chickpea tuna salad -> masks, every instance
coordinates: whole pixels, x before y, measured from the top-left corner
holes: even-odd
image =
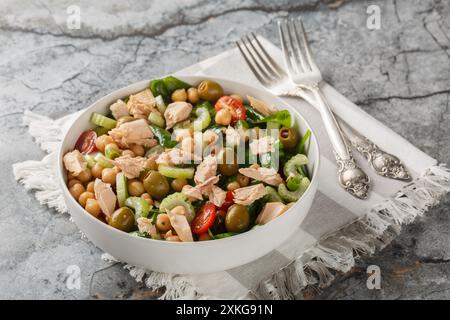
[[[74,199],[91,215],[115,228],[139,237],[178,242],[204,241],[230,237],[268,223],[282,214],[300,198],[310,184],[307,167],[308,160],[305,154],[305,146],[310,136],[309,130],[302,136],[295,126],[288,111],[279,109],[251,96],[244,98],[235,94],[226,95],[220,83],[205,79],[195,87],[172,76],[161,79],[153,80],[147,89],[118,100],[110,106],[108,115],[93,113],[89,121],[96,127],[82,133],[75,144],[74,150],[65,154],[63,160],[68,178],[67,186]]]

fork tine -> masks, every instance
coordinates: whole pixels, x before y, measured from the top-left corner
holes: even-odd
[[[286,65],[289,73],[291,74],[295,74],[296,73],[293,67],[292,62],[290,58],[288,47],[289,47],[289,44],[285,36],[285,35],[281,21],[278,21],[278,26],[281,42],[282,50],[284,54],[285,60]]]
[[[280,75],[274,69],[261,55],[259,51],[260,50],[257,50],[253,44],[253,42],[248,36],[242,37],[247,40],[247,42],[254,52],[259,60],[265,68],[269,75],[269,77],[273,78],[275,80],[280,80]],[[270,73],[274,73],[273,74],[271,77]]]
[[[292,19],[288,19],[285,23],[287,29],[288,39],[292,49],[292,58],[294,62],[294,64],[296,68],[299,73],[308,71],[310,69],[304,67],[304,61],[301,47],[299,42],[295,41],[298,39],[292,35],[294,34],[295,35]]]
[[[253,56],[249,52],[248,54],[244,51],[239,42],[240,41],[236,41],[236,44],[238,48],[245,60],[247,64],[255,76],[264,86],[268,86],[268,81],[264,78],[264,74],[263,76],[256,65],[256,68],[250,60],[254,60]],[[248,48],[245,45],[243,41],[241,39],[242,44],[248,52]]]
[[[294,18],[289,21],[289,23],[291,27],[291,31],[293,32],[294,36],[295,46],[298,50],[296,55],[300,61],[300,63],[303,69],[303,71],[307,71],[311,69],[310,68],[306,63],[303,52],[302,52],[300,39]]]
[[[303,44],[305,49],[306,55],[307,58],[312,70],[318,70],[318,68],[314,61],[312,57],[311,51],[309,46],[305,30],[301,19],[298,19],[300,23],[300,29],[302,33]]]
[[[283,69],[284,68],[281,68],[279,64],[275,62],[271,56],[269,55],[260,42],[256,36],[252,31],[251,34],[256,43],[266,59],[267,59],[272,68],[282,77],[287,76],[287,75]]]
[[[267,83],[269,83],[273,81],[273,79],[267,71],[261,64],[255,54],[250,47],[251,47],[249,40],[242,36],[241,41],[246,50],[254,65],[258,69],[260,74],[264,77]]]

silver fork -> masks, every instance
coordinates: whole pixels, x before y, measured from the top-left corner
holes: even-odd
[[[280,67],[266,51],[253,32],[249,36],[244,36],[241,41],[236,43],[245,60],[252,71],[257,78],[266,89],[279,96],[292,96],[301,97],[312,105],[317,106],[317,101],[307,94],[305,90],[293,84],[289,77],[282,67]],[[338,118],[338,121],[345,134],[346,138],[356,150],[362,154],[370,164],[372,169],[378,174],[385,177],[407,181],[411,179],[406,169],[397,157],[382,150],[375,144],[367,138],[352,128],[342,119]],[[298,32],[296,32],[296,38],[298,41]]]

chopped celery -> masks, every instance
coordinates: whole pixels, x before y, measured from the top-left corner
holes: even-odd
[[[85,156],[84,154],[84,159],[87,163],[87,166],[90,170],[96,163],[95,156],[91,154],[86,154]]]
[[[233,232],[225,232],[227,233],[223,233],[214,235],[214,239],[221,239],[231,237],[236,235],[239,233]]]
[[[161,114],[165,114],[164,113],[166,109],[166,104],[165,104],[162,96],[160,95],[159,95],[155,98],[156,106],[158,110]]]
[[[108,133],[109,131],[109,129],[99,126],[98,126],[93,129],[96,132],[97,136],[100,136]]]
[[[174,167],[162,164],[158,165],[158,170],[163,176],[176,179],[191,179],[193,178],[195,169],[190,167],[188,168],[182,168]]]
[[[154,111],[150,113],[148,119],[150,122],[150,123],[159,127],[165,127],[165,120],[161,114],[158,112]]]
[[[99,153],[95,156],[95,158],[96,162],[101,166],[104,168],[110,168],[114,167],[114,166],[113,162],[109,159],[106,158],[103,154]]]
[[[116,190],[119,206],[121,207],[125,206],[125,202],[128,197],[127,179],[123,172],[119,172],[116,176]]]
[[[135,213],[136,219],[143,217],[143,218],[147,218],[151,208],[147,201],[139,197],[128,197],[125,202],[125,205],[135,210]]]
[[[298,153],[305,154],[305,150],[306,144],[311,135],[311,132],[312,131],[308,130],[307,131],[303,137],[302,138],[299,144],[298,149]]]
[[[115,128],[117,123],[116,120],[109,118],[101,114],[97,113],[93,112],[90,119],[90,122],[98,126],[99,126],[103,127],[107,129],[111,129]]]
[[[290,191],[294,191],[298,189],[300,185],[302,179],[302,175],[294,175],[296,176],[291,176],[287,178],[286,183],[287,187]]]
[[[186,210],[186,217],[189,223],[193,220],[195,216],[195,212],[194,208],[187,198],[183,193],[179,192],[176,192],[166,197],[161,201],[160,206],[159,208],[160,212],[165,213],[166,209],[170,210],[178,206],[183,206]]]
[[[203,106],[199,107],[196,107],[193,112],[197,117],[193,122],[192,120],[191,127],[195,130],[203,130],[208,127],[211,122],[211,117],[207,107]]]
[[[278,187],[278,192],[282,199],[286,201],[287,202],[293,202],[298,200],[303,194],[307,189],[310,184],[310,180],[308,178],[304,177],[303,177],[297,190],[295,191],[289,191],[286,186],[287,185],[281,184]]]
[[[285,164],[283,170],[285,176],[287,177],[299,175],[303,175],[303,173],[301,167],[304,165],[308,164],[308,160],[306,156],[302,154],[297,154],[288,160]]]
[[[106,158],[110,159],[114,159],[120,156],[120,151],[118,149],[113,146],[107,145],[105,149],[105,154]]]
[[[273,187],[269,186],[266,186],[265,188],[267,192],[267,195],[263,198],[269,202],[283,202],[277,191]]]

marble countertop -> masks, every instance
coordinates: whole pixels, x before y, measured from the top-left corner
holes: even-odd
[[[154,298],[159,295],[133,280],[119,264],[111,265],[99,260],[100,250],[87,241],[80,238],[77,228],[68,218],[40,205],[33,196],[14,181],[10,164],[29,159],[40,159],[45,155],[32,140],[21,120],[23,111],[29,109],[54,118],[83,108],[112,90],[136,81],[173,72],[232,47],[240,36],[252,31],[263,35],[275,43],[279,44],[275,20],[289,16],[303,18],[315,53],[325,76],[336,88],[366,111],[439,161],[446,162],[450,157],[450,2],[443,0],[332,1],[308,0],[239,0],[135,1],[76,1],[80,11],[80,29],[68,29],[76,24],[67,24],[72,1],[23,1],[3,0],[0,10],[0,147],[2,151],[0,197],[2,204],[0,211],[0,299],[23,298],[32,299],[129,298],[133,299]],[[450,299],[450,196],[442,204],[404,229],[401,235],[382,252],[358,262],[357,266],[315,297],[319,299],[408,299]],[[367,290],[366,265],[378,264],[382,271],[381,290]],[[81,271],[81,289],[69,290],[66,285],[66,268],[77,264]],[[367,26],[367,7],[376,4],[380,9],[380,30],[369,30]]]

